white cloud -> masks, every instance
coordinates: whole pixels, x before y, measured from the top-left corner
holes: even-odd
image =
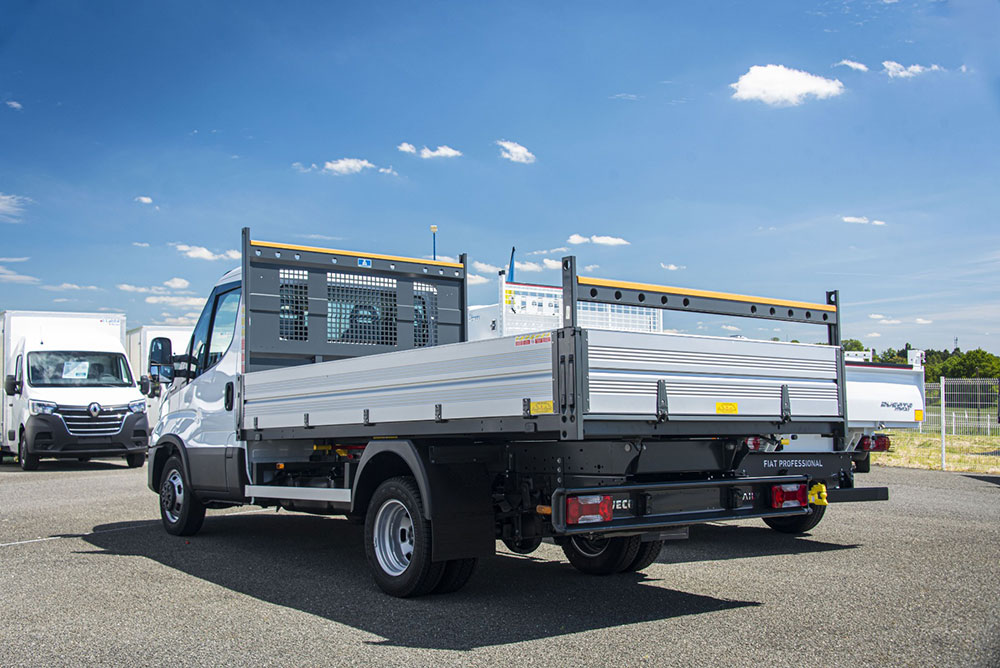
[[[663,269],[670,271],[674,271],[686,269],[686,266],[678,265],[671,263],[670,264],[661,262],[660,265]]]
[[[812,96],[818,99],[823,99],[840,95],[844,90],[843,84],[838,79],[829,79],[780,65],[769,64],[765,66],[753,66],[734,83],[729,86],[734,89],[733,98],[739,100],[758,100],[773,106],[795,106],[801,104],[807,97]]]
[[[526,254],[530,256],[537,255],[544,255],[556,253],[567,252],[569,249],[566,247],[559,247],[551,249],[543,250],[538,250],[529,252]]]
[[[868,316],[870,319],[881,320],[886,318],[888,316],[886,316],[882,314],[873,313]]]
[[[172,316],[168,315],[161,320],[154,323],[160,325],[185,326],[192,326],[198,323],[197,322],[198,314],[187,314],[182,316]]]
[[[0,222],[18,223],[26,205],[32,201],[29,198],[16,195],[8,195],[0,192]]]
[[[93,285],[82,285],[71,283],[67,283],[63,283],[58,285],[48,285],[40,286],[42,289],[52,291],[98,291],[102,289]]]
[[[872,332],[865,335],[865,338],[878,338],[882,335],[876,332]]]
[[[463,156],[463,153],[446,145],[442,145],[433,150],[432,150],[425,146],[420,150],[420,156],[422,159],[445,158],[451,158]]]
[[[146,196],[138,196],[134,198],[134,201],[143,204],[148,205],[153,203],[152,197]]]
[[[618,93],[613,95],[609,96],[609,99],[613,99],[629,101],[636,101],[640,99],[639,95],[628,93]]]
[[[501,147],[501,157],[516,163],[529,164],[535,162],[536,156],[525,147],[516,142],[504,140],[498,140],[494,143]]]
[[[201,297],[167,296],[168,295],[152,295],[145,298],[145,302],[151,304],[164,304],[176,307],[201,307],[205,304],[205,299]]]
[[[475,270],[484,273],[495,274],[500,271],[500,267],[482,262],[478,261],[473,261],[472,265]]]
[[[931,320],[917,317],[915,321],[918,324],[924,325],[925,324],[931,324],[934,322]]]
[[[551,258],[543,258],[542,262],[544,269],[555,270],[560,270],[562,267],[562,262],[558,261]]]
[[[23,109],[23,105],[17,101],[12,100],[6,101],[6,105],[10,108],[19,111]]]
[[[728,331],[740,331],[742,330],[738,327],[731,325],[721,325],[721,328]]]
[[[0,266],[0,283],[34,284],[40,282],[38,278],[18,273],[3,266]]]
[[[117,288],[122,291],[134,293],[146,293],[155,292],[164,293],[168,292],[164,288],[157,286],[153,287],[137,286],[125,283],[115,285]]]
[[[590,243],[590,238],[574,233],[567,240],[568,243],[575,245]]]
[[[378,172],[384,174],[395,176],[399,176],[398,172],[390,165],[389,167],[385,168],[378,168]]]
[[[589,265],[585,265],[584,270],[589,272],[597,269],[601,266],[596,264],[593,264]]]
[[[911,78],[924,73],[934,71],[944,71],[944,69],[938,65],[934,64],[928,67],[917,64],[906,67],[897,62],[887,60],[882,63],[885,73],[891,78]]]
[[[240,259],[241,255],[239,250],[232,249],[217,254],[202,246],[194,246],[178,243],[169,243],[172,246],[189,258],[207,260],[212,261],[225,259],[232,260]]]
[[[475,274],[467,274],[468,285],[479,285],[484,284],[490,282],[488,278]]]
[[[842,218],[843,222],[850,223],[863,224],[867,224],[870,222],[868,218],[864,216],[843,216]]]
[[[171,289],[177,290],[181,290],[186,288],[190,286],[190,282],[188,280],[178,277],[173,277],[162,284]]]
[[[337,175],[347,175],[359,173],[365,169],[375,168],[375,165],[365,159],[349,158],[342,158],[334,161],[328,161],[324,163],[323,171],[333,173]]]
[[[959,71],[963,73],[967,73],[969,70],[968,66],[966,64],[962,64],[959,68]]]
[[[31,259],[26,255],[25,257],[0,257],[0,263],[16,263],[25,262]]]
[[[414,145],[406,142],[402,142],[396,147],[398,151],[406,153],[410,153],[412,154],[416,153],[416,149]]]
[[[600,245],[616,246],[623,245],[630,245],[630,242],[620,237],[592,235],[590,239],[593,243]]]
[[[515,260],[515,271],[532,272],[538,272],[542,271],[542,266],[535,262],[521,262]]]
[[[834,64],[834,67],[839,66],[847,66],[853,70],[865,72],[869,71],[868,66],[860,62],[844,59]]]
[[[336,241],[343,240],[343,237],[326,235],[322,234],[311,233],[309,234],[299,234],[295,235],[296,237],[314,240]]]
[[[315,170],[319,169],[316,163],[312,163],[308,166],[306,166],[300,162],[292,162],[292,168],[301,173],[308,173]]]
[[[147,242],[132,242],[132,246],[143,248],[147,248],[151,245]]]
[[[73,301],[76,301],[68,298],[54,298],[52,303],[65,303]]]
[[[901,320],[895,319],[883,319],[878,323],[884,325],[888,325],[901,324]]]
[[[875,226],[882,226],[886,225],[886,222],[881,220],[872,220],[872,225]]]

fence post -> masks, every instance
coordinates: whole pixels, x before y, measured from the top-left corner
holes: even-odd
[[[940,379],[940,405],[941,414],[940,427],[941,431],[940,435],[941,443],[941,471],[946,470],[946,452],[945,448],[946,438],[946,391],[945,393],[946,380],[943,375]]]

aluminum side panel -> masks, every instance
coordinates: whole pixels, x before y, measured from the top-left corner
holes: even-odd
[[[245,377],[244,427],[270,428],[303,426],[304,414],[309,413],[309,426],[355,424],[362,423],[367,408],[369,421],[375,423],[432,420],[436,418],[436,405],[441,404],[441,419],[521,416],[525,397],[534,402],[553,400],[553,358],[551,337],[547,341],[523,343],[523,337],[502,338],[425,348],[249,373]]]
[[[876,428],[906,427],[913,428],[917,424],[916,411],[924,411],[924,380],[923,369],[896,369],[848,365],[846,369],[849,426],[854,428],[866,426]]]
[[[657,381],[665,380],[669,415],[673,417],[737,419],[781,416],[781,387],[787,384],[792,417],[839,417],[836,348],[825,346],[688,335],[627,333],[588,330],[590,413],[647,416],[656,416]]]

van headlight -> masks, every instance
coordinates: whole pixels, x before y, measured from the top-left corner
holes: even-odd
[[[141,413],[146,411],[146,400],[137,400],[129,403],[128,407],[131,413]]]
[[[51,402],[35,400],[29,400],[29,412],[33,415],[53,414],[58,406],[55,403]]]

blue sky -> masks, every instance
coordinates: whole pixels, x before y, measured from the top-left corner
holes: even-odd
[[[212,283],[231,266],[243,225],[259,239],[416,256],[430,254],[430,224],[439,225],[438,253],[475,259],[471,303],[495,302],[495,273],[517,245],[521,280],[557,284],[560,275],[544,262],[571,252],[596,276],[813,301],[830,289],[842,290],[844,333],[879,349],[909,342],[920,348],[983,347],[999,354],[1000,314],[1000,64],[998,3],[926,1],[611,3],[360,3],[8,2],[0,28],[0,309],[125,310],[131,324],[192,320]],[[757,322],[719,320],[683,326],[698,333],[762,335]]]

